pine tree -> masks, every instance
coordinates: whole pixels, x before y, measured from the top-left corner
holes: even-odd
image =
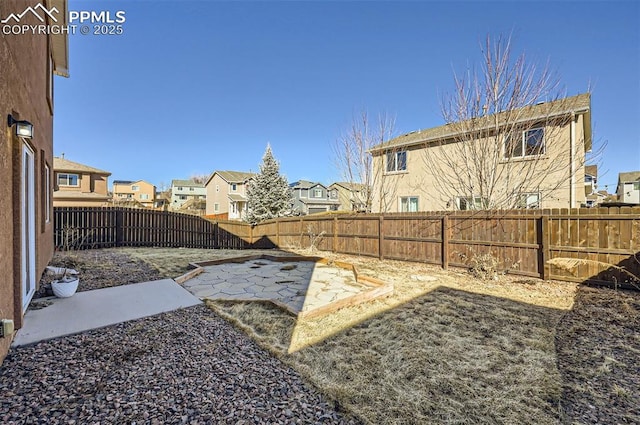
[[[292,198],[291,190],[285,177],[279,174],[279,164],[273,156],[270,145],[268,144],[260,166],[260,172],[253,177],[247,184],[248,212],[246,217],[246,221],[253,224],[266,220],[286,215],[291,210]]]

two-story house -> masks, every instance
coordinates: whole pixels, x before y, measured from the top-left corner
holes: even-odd
[[[591,110],[589,93],[580,95],[488,115],[461,122],[409,133],[377,145],[370,150],[373,156],[374,192],[373,212],[398,212],[507,208],[525,207],[530,208],[577,208],[586,201],[583,186],[585,153],[591,150]]]
[[[329,189],[320,183],[312,182],[304,180],[299,180],[289,185],[292,190],[293,200],[292,208],[294,212],[304,215],[332,211],[337,211],[340,205],[338,198],[338,192],[334,189]]]
[[[339,203],[338,210],[342,211],[365,212],[370,211],[372,205],[367,205],[371,202],[371,197],[369,193],[371,189],[366,185],[359,183],[339,182],[335,182],[328,187],[328,190],[336,192]]]
[[[75,206],[82,207],[107,206],[110,201],[110,197],[108,193],[108,178],[112,173],[83,164],[66,159],[63,156],[59,157],[55,157],[53,162],[54,174],[54,180],[53,205],[57,207],[68,207]]]
[[[618,202],[632,204],[640,204],[640,171],[634,171],[632,172],[625,172],[619,173],[617,188],[617,192]]]
[[[4,275],[0,282],[0,319],[6,326],[0,334],[0,364],[5,357],[14,336],[14,330],[21,328],[24,314],[37,288],[40,276],[51,259],[54,251],[53,190],[53,127],[54,99],[53,94],[54,74],[68,78],[68,34],[63,32],[46,34],[27,31],[21,34],[3,34],[0,39],[0,120],[5,125],[0,133],[0,200],[0,269]],[[23,13],[30,6],[42,14],[41,8],[56,7],[59,12],[56,16],[60,25],[67,25],[67,0],[54,0],[50,1],[0,1],[0,17],[21,16],[20,24],[34,26],[43,24],[31,13]],[[52,22],[47,16],[46,23]]]
[[[131,203],[132,201],[146,208],[152,208],[155,206],[156,186],[143,180],[134,181],[120,180],[114,180],[112,194],[114,205]]]
[[[220,219],[237,220],[243,220],[248,210],[246,183],[256,174],[252,173],[235,171],[214,171],[206,183],[206,215]]]
[[[176,211],[181,209],[186,202],[190,201],[192,202],[206,199],[206,191],[205,186],[201,183],[196,182],[192,180],[172,180],[171,189],[170,209]]]

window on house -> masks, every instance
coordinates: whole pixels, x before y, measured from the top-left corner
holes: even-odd
[[[593,176],[586,174],[585,175],[585,183],[590,183],[594,181],[594,180]]]
[[[237,192],[237,184],[233,183],[232,185],[231,183],[231,191],[235,192],[236,190]]]
[[[141,194],[140,197],[141,200],[147,200],[149,199],[149,195],[147,194]]]
[[[180,195],[179,198],[181,200],[187,200],[187,196],[185,195]]]
[[[189,188],[190,191],[194,191],[194,188],[192,187]]]
[[[544,128],[534,128],[522,132],[512,133],[505,137],[505,150],[504,154],[505,158],[514,158],[530,156],[541,155],[545,153],[544,132]]]
[[[139,191],[139,189],[140,189],[138,185],[134,185],[130,188],[132,188],[132,191]]]
[[[317,188],[312,190],[312,197],[315,198],[322,198],[323,196],[323,191],[321,188]]]
[[[397,152],[387,152],[386,157],[387,162],[386,171],[391,172],[403,171],[407,170],[407,151],[399,151]]]
[[[459,197],[456,199],[456,203],[459,210],[474,210],[483,209],[488,207],[488,200],[479,196],[475,196],[471,197]]]
[[[219,203],[214,203],[214,212],[219,212]]]
[[[215,191],[218,192],[219,192],[219,185],[216,185],[215,187]]]
[[[51,190],[52,190],[51,186],[51,182],[50,169],[47,163],[44,166],[44,175],[45,183],[44,181],[45,199],[45,203],[44,207],[45,213],[45,223],[49,223],[51,218],[50,216],[51,212]]]
[[[57,182],[58,186],[79,186],[79,175],[75,174],[58,173],[58,177]]]
[[[634,182],[633,185],[633,190],[640,190],[640,182]]]
[[[179,191],[182,191],[184,189],[181,187],[177,187],[178,192]]]
[[[540,202],[540,198],[539,193],[535,192],[525,193],[519,194],[519,197],[517,207],[520,208],[532,208],[536,209],[539,208]]]
[[[400,200],[400,212],[417,212],[418,210],[418,197],[401,197]]]

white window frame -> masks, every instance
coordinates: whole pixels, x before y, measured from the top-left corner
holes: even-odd
[[[539,192],[523,192],[518,195],[520,199],[518,201],[518,208],[535,209],[540,209],[540,201],[541,201]],[[530,198],[535,196],[536,198],[535,202],[530,202]]]
[[[406,150],[402,150],[398,151],[391,151],[386,153],[385,158],[386,163],[385,166],[386,173],[393,173],[406,172],[408,168],[407,159],[408,161],[408,155]],[[405,166],[403,168],[398,164],[402,164]],[[400,157],[403,157],[403,161],[400,161]]]
[[[140,199],[143,200],[149,200],[149,195],[147,194],[140,194]]]
[[[219,203],[214,203],[214,212],[219,212]]]
[[[231,186],[231,191],[233,192],[237,192],[237,183],[233,183],[229,186]]]
[[[399,207],[398,211],[401,212],[418,212],[419,210],[419,197],[417,196],[402,196],[400,197],[399,198]],[[412,210],[411,206],[414,199],[415,201],[415,210]],[[403,208],[403,202],[406,202],[407,209],[405,211]]]
[[[137,185],[132,185],[131,187],[132,191],[139,191],[140,189],[141,188]]]
[[[483,209],[483,197],[474,195],[470,197],[468,196],[460,196],[456,197],[456,205],[457,209],[462,211],[467,210],[476,210]],[[462,201],[466,202],[465,203],[465,208],[462,208]],[[485,200],[486,203],[486,197]]]
[[[546,143],[545,138],[546,132],[544,127],[534,127],[520,132],[520,146],[521,154],[517,155],[510,153],[510,142],[511,134],[505,134],[503,146],[504,152],[503,157],[507,160],[512,159],[533,158],[545,155],[546,151]],[[542,130],[542,138],[540,144],[542,148],[538,153],[527,153],[527,147],[528,133]]]
[[[44,188],[45,186],[45,203],[44,207],[45,213],[45,223],[50,223],[51,219],[51,194],[52,190],[51,183],[51,176],[50,169],[49,165],[45,163],[44,167],[45,181]]]
[[[58,186],[69,187],[79,187],[80,185],[80,176],[79,174],[69,173],[58,173],[57,178],[57,182]],[[69,177],[70,177],[75,175],[77,183],[75,184],[69,184]],[[66,183],[61,182],[63,175],[66,182]]]
[[[322,188],[314,188],[311,192],[310,197],[315,199],[316,198],[322,198],[323,196],[323,192]]]

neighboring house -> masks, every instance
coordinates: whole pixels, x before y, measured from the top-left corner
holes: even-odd
[[[499,167],[523,167],[527,164],[535,164],[531,176],[538,181],[525,192],[507,184],[508,178],[503,178],[497,181],[495,188],[507,198],[509,193],[517,193],[518,199],[507,199],[511,203],[534,208],[576,208],[585,202],[585,193],[581,186],[584,176],[584,155],[591,150],[591,131],[590,94],[582,94],[577,96],[486,116],[463,122],[412,132],[375,146],[370,151],[373,156],[373,174],[380,177],[374,180],[374,212],[398,212],[433,211],[451,209],[482,209],[487,201],[479,196],[462,193],[451,195],[457,189],[438,187],[439,170],[430,167],[424,158],[434,151],[447,157],[447,163],[459,164],[459,168],[451,167],[445,169],[453,175],[462,176],[466,167],[471,167],[460,154],[459,140],[465,137],[470,141],[472,136],[457,129],[474,128],[474,134],[484,135],[477,141],[500,140]],[[507,132],[504,128],[506,116],[517,117],[515,122],[509,122],[512,131]],[[510,175],[513,180],[518,180],[519,175]],[[519,132],[513,128],[527,128]],[[498,134],[494,131],[498,122]]]
[[[617,189],[618,202],[632,204],[640,204],[640,171],[635,171],[631,172],[623,172],[619,174]]]
[[[340,205],[338,198],[338,191],[334,189],[329,189],[320,183],[312,182],[304,180],[300,180],[289,185],[292,188],[293,202],[292,208],[294,212],[304,215],[332,211],[337,211]]]
[[[367,195],[367,186],[361,183],[335,182],[328,187],[328,189],[337,192],[337,198],[339,202],[338,210],[343,211],[366,212],[371,209],[371,205],[367,206],[367,201],[371,199]]]
[[[214,171],[206,183],[206,215],[215,217],[219,219],[238,220],[242,220],[248,211],[247,202],[246,183],[256,174],[252,173],[235,171]]]
[[[50,34],[27,31],[19,35],[0,35],[0,122],[4,124],[0,136],[0,200],[0,268],[4,275],[0,282],[0,320],[6,324],[7,333],[0,331],[0,364],[5,357],[14,335],[10,328],[12,323],[15,331],[22,327],[24,314],[36,290],[40,277],[53,255],[54,228],[52,203],[53,181],[53,124],[54,102],[53,93],[54,75],[68,77],[68,37],[66,33]],[[58,0],[38,3],[34,1],[0,1],[0,18],[21,14],[28,5],[37,9],[44,4],[50,7],[55,6],[60,12],[58,20],[66,26],[67,1]],[[22,17],[20,24],[34,26],[42,23],[30,12]]]
[[[206,199],[206,191],[205,187],[202,183],[198,183],[192,180],[172,180],[171,189],[170,210],[177,211],[188,201],[193,199],[197,200],[202,199]]]
[[[150,183],[143,180],[134,181],[114,180],[112,193],[114,205],[136,201],[142,206],[146,208],[153,208],[155,205],[155,201],[156,187]]]
[[[606,198],[607,194],[597,192],[597,179],[598,175],[597,171],[597,165],[585,165],[584,169],[585,199],[585,207],[592,207],[596,206]]]
[[[84,207],[107,206],[111,199],[107,190],[108,184],[108,178],[112,173],[83,164],[71,161],[63,157],[55,157],[53,162],[54,174],[54,182],[53,205],[56,207],[68,207],[73,206]]]

